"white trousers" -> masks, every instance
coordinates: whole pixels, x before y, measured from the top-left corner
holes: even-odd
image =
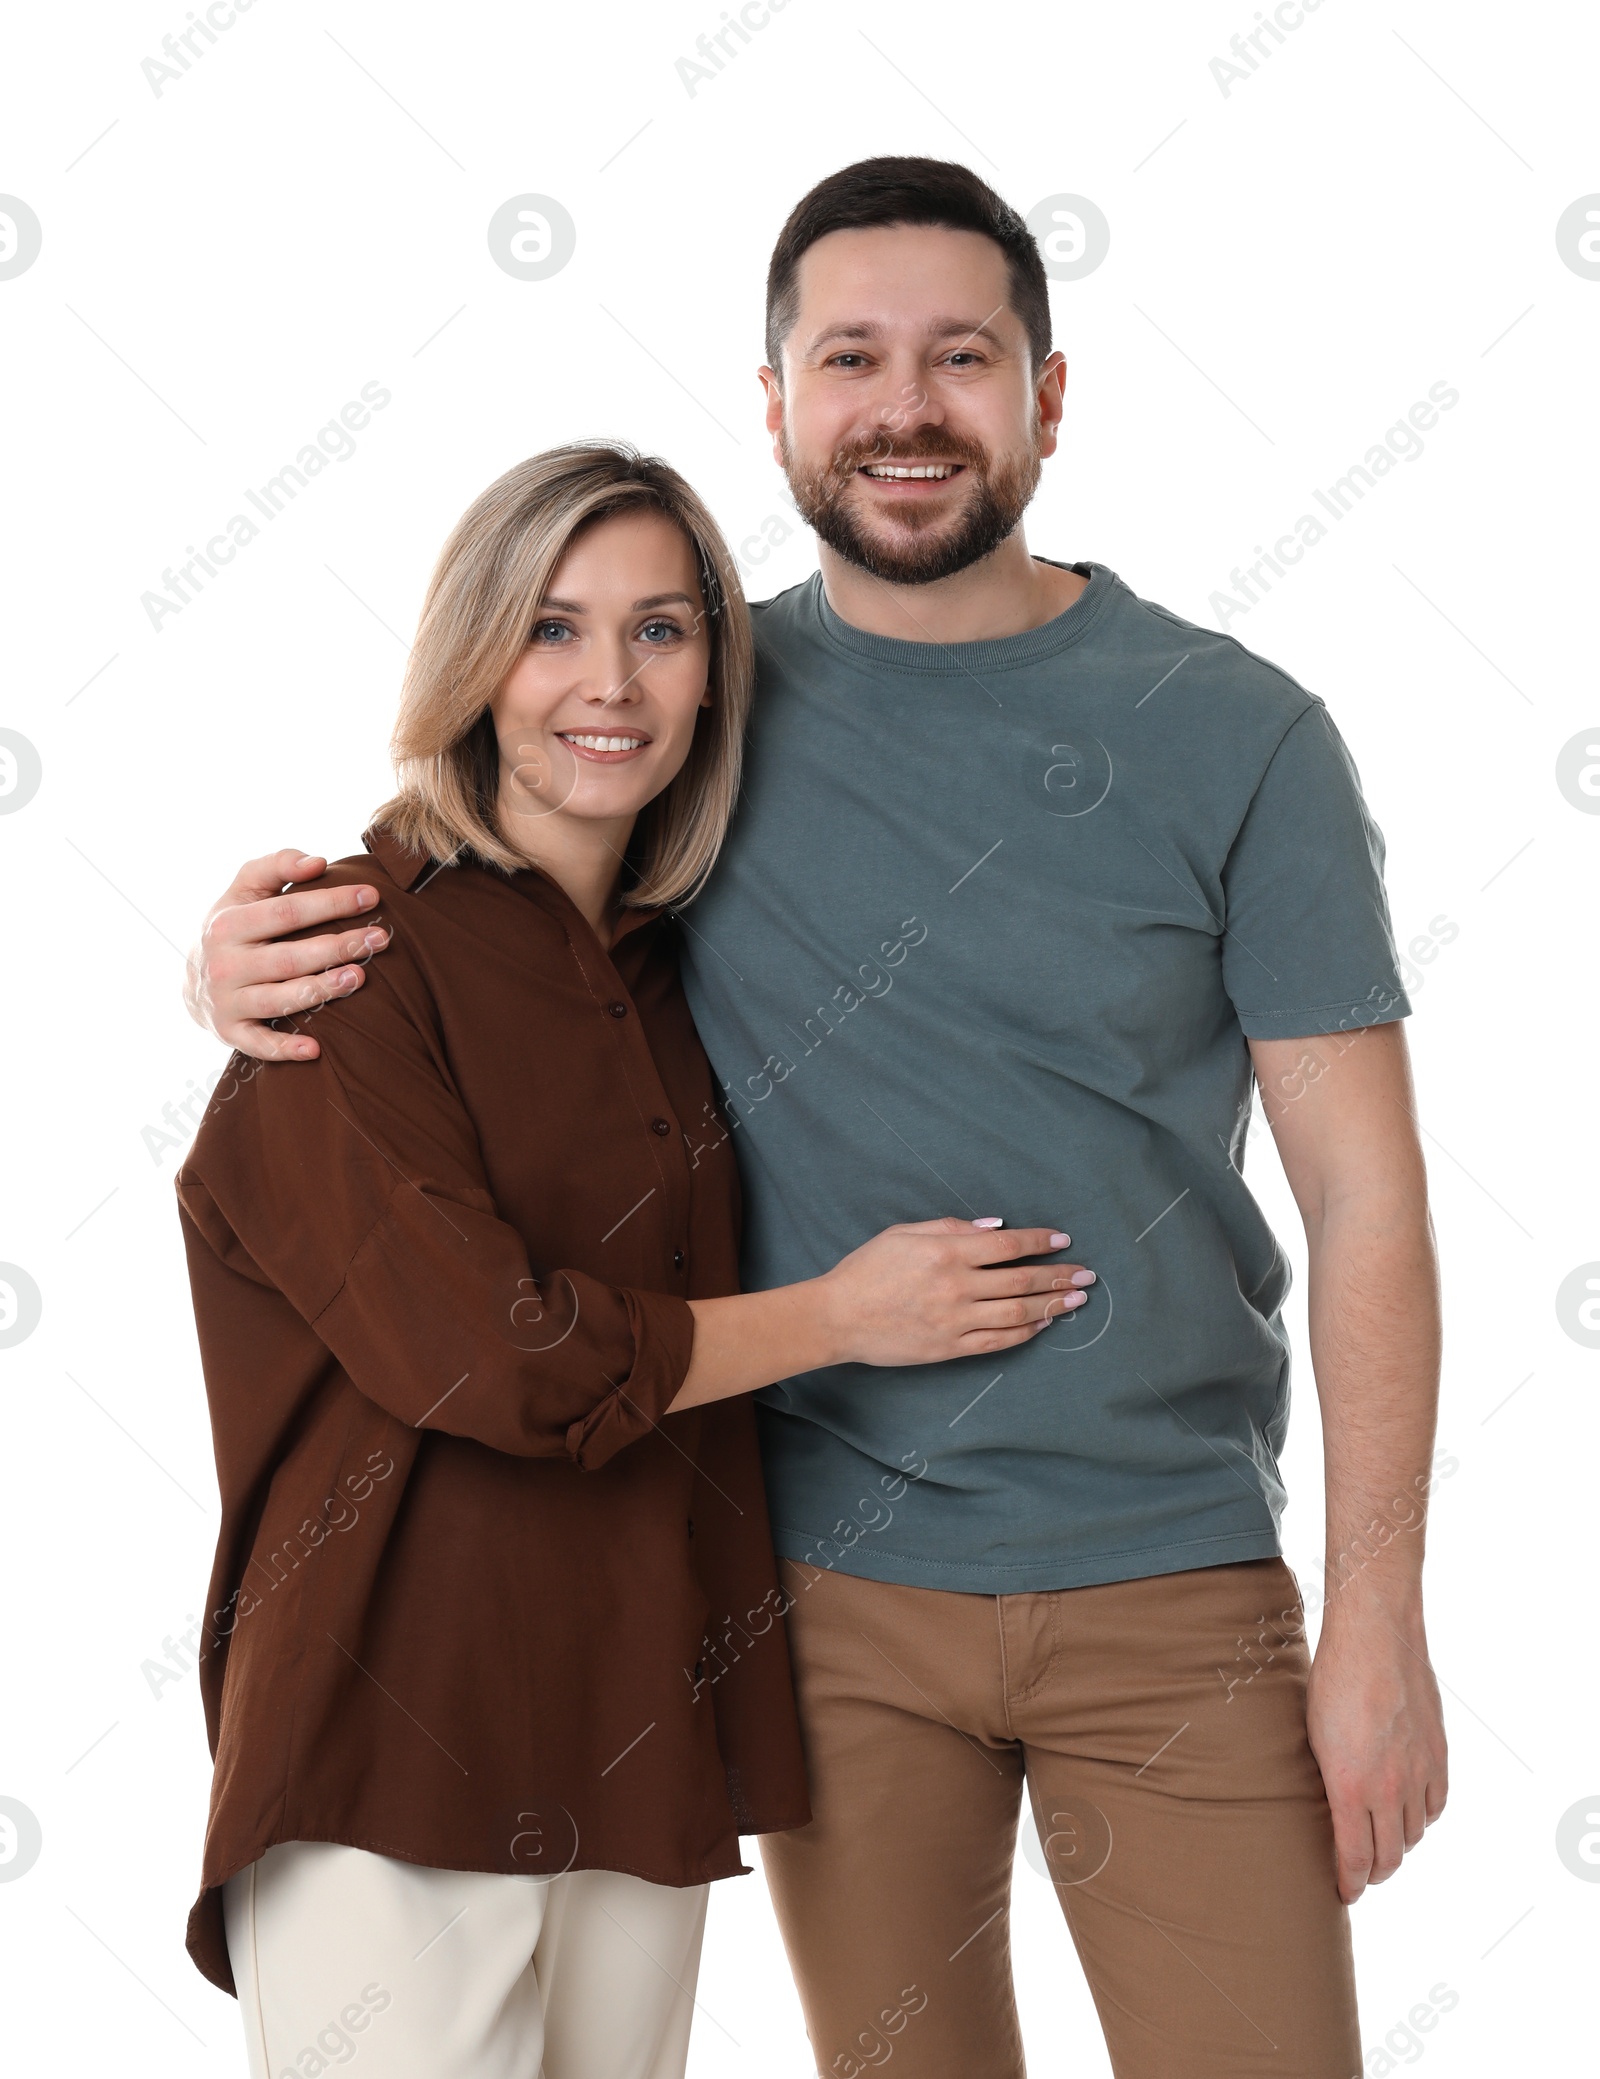
[[[248,2049],[250,2079],[315,2079],[353,2061],[356,2079],[683,2079],[708,1894],[707,1884],[680,1889],[609,1871],[579,1871],[543,1879],[422,1867],[341,1844],[296,1842],[275,1846],[224,1887],[225,1924]]]

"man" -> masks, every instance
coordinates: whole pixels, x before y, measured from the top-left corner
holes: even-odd
[[[821,575],[756,610],[761,675],[746,799],[707,893],[682,920],[690,1001],[727,1097],[723,1120],[679,1121],[693,1146],[732,1132],[747,1193],[746,1279],[757,1288],[813,1274],[884,1223],[942,1213],[1049,1219],[1067,1190],[1075,1252],[1099,1272],[1087,1305],[1002,1363],[794,1378],[757,1402],[816,1816],[762,1849],[820,2073],[850,2079],[892,2056],[905,2079],[1008,2079],[1023,2068],[1009,1969],[1007,1900],[1022,1780],[1120,2079],[1350,2079],[1361,2067],[1346,1905],[1394,1871],[1445,1802],[1445,1738],[1424,1636],[1419,1582],[1439,1358],[1436,1275],[1376,830],[1323,704],[1234,642],[1138,600],[1107,568],[1031,556],[1021,520],[1062,420],[1064,376],[1038,253],[1021,219],[968,170],[924,159],[877,159],[844,169],[803,198],[781,233],[768,278],[767,423],[800,509],[818,533]],[[316,1041],[260,1024],[355,987],[382,934],[333,932],[284,946],[273,934],[352,917],[356,890],[280,895],[323,863],[285,853],[245,868],[206,926],[196,1013],[248,1053],[296,1058]],[[1307,1230],[1311,1343],[1326,1440],[1328,1596],[1314,1663],[1277,1535],[1288,1396],[1284,1261],[1241,1177],[1253,1074]],[[711,1657],[762,1648],[732,1612],[707,1637]]]

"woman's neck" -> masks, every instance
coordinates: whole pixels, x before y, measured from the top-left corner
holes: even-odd
[[[627,845],[636,819],[597,820],[568,818],[559,812],[534,820],[501,807],[501,834],[518,854],[557,883],[586,918],[603,945],[609,947],[616,920],[617,898]]]

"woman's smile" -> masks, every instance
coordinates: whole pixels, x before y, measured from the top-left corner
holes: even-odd
[[[559,731],[557,736],[580,757],[596,763],[616,764],[636,757],[654,741],[649,735],[636,731],[604,733],[571,731]]]

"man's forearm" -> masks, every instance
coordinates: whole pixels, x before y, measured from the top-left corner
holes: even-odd
[[[1326,1599],[1307,1697],[1307,1734],[1327,1791],[1334,1832],[1339,1894],[1347,1904],[1395,1871],[1447,1797],[1447,1755],[1438,1688],[1428,1661],[1422,1609],[1421,1573],[1438,1388],[1440,1334],[1437,1266],[1403,1029],[1396,1021],[1348,1037],[1250,1042],[1258,1083],[1308,1236],[1310,1342],[1323,1422],[1327,1507]]]
[[[1309,1319],[1311,1350],[1322,1415],[1326,1490],[1326,1623],[1358,1614],[1385,1615],[1404,1632],[1420,1617],[1420,1585],[1437,1407],[1440,1354],[1439,1273],[1421,1176],[1415,1184],[1354,1191],[1326,1206],[1307,1223],[1310,1252]]]

